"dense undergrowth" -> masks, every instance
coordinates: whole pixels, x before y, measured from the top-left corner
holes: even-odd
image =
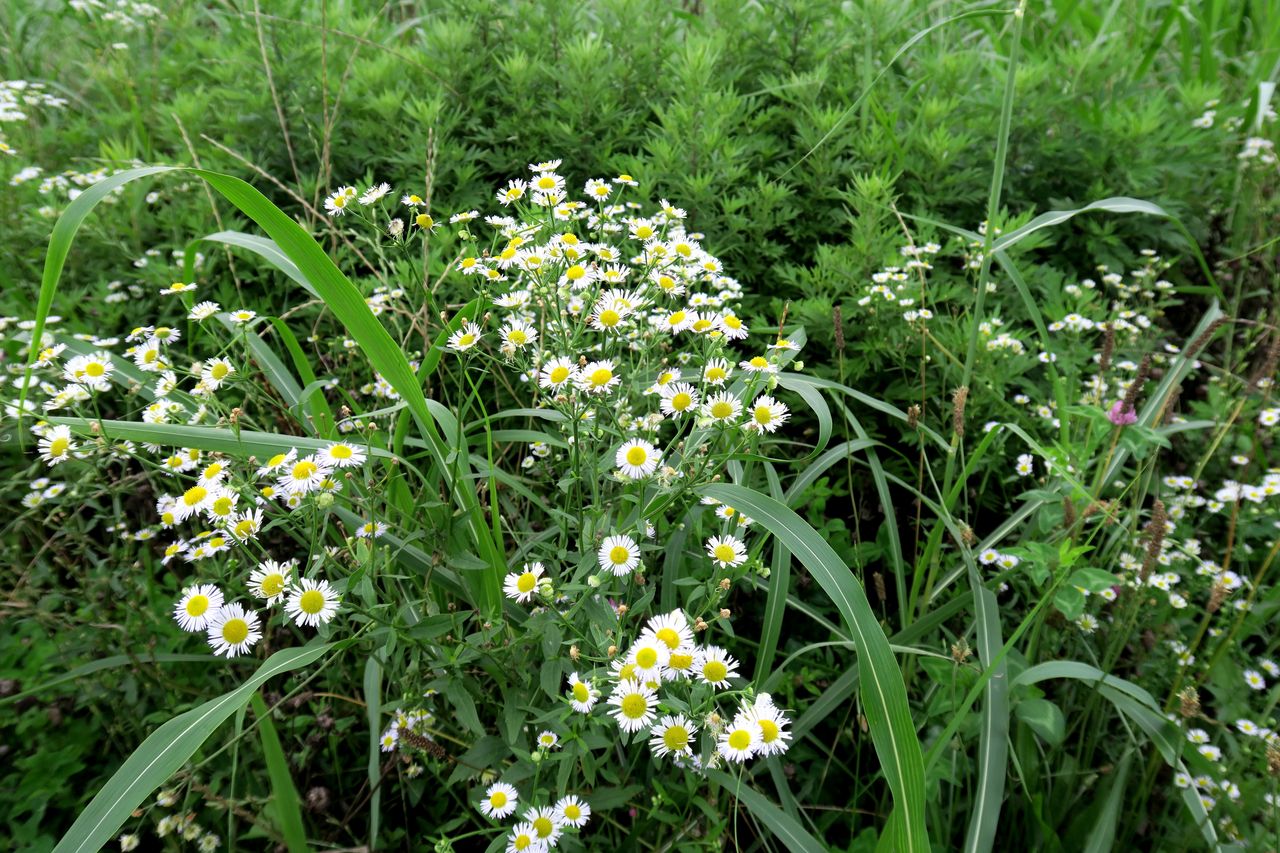
[[[959,5],[914,3],[632,3],[254,4],[23,2],[0,9],[3,400],[5,642],[0,645],[4,835],[15,849],[161,846],[170,848],[583,849],[1268,849],[1280,840],[1277,612],[1277,226],[1274,86],[1280,54],[1280,15],[1268,3]]]

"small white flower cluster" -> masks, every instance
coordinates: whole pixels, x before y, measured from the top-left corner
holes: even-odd
[[[510,853],[544,853],[557,846],[566,830],[578,830],[585,826],[591,815],[590,805],[577,795],[569,794],[551,804],[543,806],[529,806],[508,834],[506,850]],[[484,797],[476,806],[487,817],[494,820],[504,819],[515,813],[520,798],[518,791],[513,785],[503,782],[495,782],[486,789]]]
[[[134,0],[70,0],[69,4],[72,8],[94,20],[117,25],[122,29],[127,31],[140,29],[152,20],[162,16],[162,10],[153,4]],[[126,47],[121,43],[112,45],[118,48]]]

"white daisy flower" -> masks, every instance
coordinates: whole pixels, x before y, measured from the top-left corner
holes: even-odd
[[[488,787],[483,800],[479,803],[478,807],[485,816],[495,819],[505,818],[515,811],[518,801],[518,793],[514,787],[504,782],[496,782]]]
[[[175,606],[174,611],[175,619],[183,630],[194,633],[206,630],[212,616],[223,605],[224,599],[223,593],[213,584],[199,584],[184,589],[182,596]]]
[[[744,762],[755,755],[760,741],[760,728],[740,714],[722,733],[717,744],[717,750],[722,757],[731,762],[740,763]]]
[[[292,584],[292,574],[295,567],[295,561],[276,562],[272,559],[261,562],[252,572],[250,578],[250,589],[255,596],[265,600],[266,604],[271,605],[282,599],[290,592]]]
[[[298,585],[291,590],[286,606],[286,614],[300,626],[314,626],[331,621],[337,613],[339,600],[336,592],[326,580],[314,580],[304,577]]]
[[[513,572],[506,575],[504,581],[504,592],[507,597],[522,603],[528,602],[536,594],[540,581],[544,574],[544,567],[541,562],[525,563],[522,572]]]
[[[699,394],[696,388],[689,383],[681,382],[673,382],[661,387],[661,393],[660,410],[666,415],[673,418],[677,418],[681,415],[696,410],[699,403]]]
[[[620,577],[628,575],[640,565],[640,553],[637,543],[628,535],[615,535],[606,538],[598,551],[598,558],[601,567]]]
[[[692,756],[692,750],[698,729],[684,714],[663,716],[650,731],[650,746],[655,756],[661,758],[670,755],[678,758]]]
[[[634,439],[624,443],[615,454],[615,463],[622,475],[634,479],[639,479],[650,476],[657,468],[661,461],[663,455],[650,442],[638,439]]]
[[[221,606],[209,619],[207,627],[207,639],[215,655],[224,655],[230,658],[248,653],[249,649],[262,638],[258,615],[251,611],[246,611],[238,602]]]
[[[739,566],[746,560],[747,552],[744,543],[735,537],[727,535],[708,538],[706,545],[706,550],[711,559],[722,568]]]
[[[556,821],[563,826],[581,827],[586,824],[591,814],[591,808],[587,803],[575,795],[567,795],[557,802],[554,809]]]
[[[616,709],[609,712],[624,731],[633,732],[649,727],[656,717],[657,698],[654,690],[636,680],[626,679],[619,683],[607,702]]]
[[[344,468],[359,466],[365,462],[366,456],[364,448],[344,442],[340,442],[329,445],[316,454],[316,460],[328,467]]]
[[[589,684],[581,680],[577,672],[572,672],[568,678],[569,694],[568,698],[573,709],[581,713],[590,713],[599,698],[600,694]]]
[[[460,328],[448,338],[447,346],[455,351],[464,352],[475,346],[482,337],[482,331],[476,324],[470,321],[464,321]]]
[[[729,679],[738,676],[737,668],[739,663],[723,649],[712,645],[707,645],[700,649],[694,665],[695,670],[700,678],[706,683],[718,689],[729,687]]]

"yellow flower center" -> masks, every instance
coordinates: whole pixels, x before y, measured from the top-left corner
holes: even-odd
[[[460,266],[461,264],[462,269],[469,269],[477,264],[477,259],[473,257],[467,257],[462,260]]]
[[[552,384],[560,384],[564,382],[570,374],[570,369],[563,365],[558,365],[551,370],[549,378]]]
[[[582,703],[588,702],[590,695],[589,688],[584,683],[578,682],[573,685],[572,694],[575,701]]]
[[[324,595],[318,590],[309,590],[301,594],[299,600],[299,606],[302,611],[310,615],[315,615],[323,610],[325,603]]]
[[[229,514],[233,507],[232,498],[225,496],[219,498],[214,502],[212,507],[213,511],[216,515],[225,516]]]
[[[672,277],[665,275],[661,275],[658,279],[658,286],[665,291],[673,290],[676,286],[676,282]]]
[[[768,365],[768,360],[761,356],[757,356],[750,359],[750,364],[754,367],[760,369],[766,368]]]
[[[742,323],[740,319],[733,315],[727,315],[722,318],[723,323],[733,329],[741,329]]]
[[[693,324],[692,329],[696,332],[701,332],[705,331],[712,326],[712,321],[705,318],[700,318]]]
[[[690,654],[681,654],[673,653],[670,657],[668,665],[670,669],[681,671],[687,670],[693,665],[693,656]]]
[[[332,458],[345,460],[352,458],[353,454],[352,449],[348,446],[339,444],[334,446],[330,450],[330,455]]]
[[[599,314],[599,322],[606,327],[612,327],[617,325],[621,319],[621,315],[616,311],[612,309],[606,309]]]
[[[539,838],[548,838],[554,831],[554,825],[551,819],[544,816],[540,816],[533,821],[532,824]]]
[[[714,683],[718,683],[725,680],[727,676],[727,667],[723,662],[716,660],[706,661],[703,667],[703,674],[707,681]]]
[[[736,750],[744,750],[749,747],[751,740],[750,733],[743,729],[738,729],[731,733],[728,739],[729,745]]]
[[[272,457],[268,462],[266,467],[271,468],[278,467],[285,459],[287,454],[281,453]]]
[[[625,458],[627,462],[633,466],[641,466],[647,461],[648,455],[644,448],[638,447],[633,447],[627,451]]]
[[[229,374],[230,368],[226,364],[219,362],[220,363],[215,363],[211,369],[211,376],[216,380],[222,380]]]
[[[422,228],[431,228],[434,224],[433,217],[427,214],[419,214],[416,218],[417,225]]]
[[[569,804],[565,806],[563,811],[566,818],[570,820],[578,820],[581,816],[582,813],[580,807],[575,804]]]
[[[663,742],[668,749],[674,752],[682,752],[686,750],[688,746],[690,738],[689,733],[686,728],[680,725],[670,725],[663,734]]]
[[[159,356],[158,350],[151,349],[145,352],[143,358],[144,363],[150,364],[155,362]]]
[[[518,590],[522,593],[528,593],[532,591],[536,585],[537,579],[533,572],[525,572],[518,577],[516,585]]]
[[[512,843],[514,847],[517,851],[521,851],[529,849],[533,845],[533,840],[530,836],[523,834],[516,837]]]
[[[305,481],[312,477],[318,470],[318,466],[314,463],[308,460],[302,460],[294,465],[292,471],[292,476],[294,480]]]
[[[640,225],[635,232],[636,236],[645,239],[653,236],[654,230],[650,227],[646,225]]]
[[[186,605],[185,609],[188,615],[192,617],[198,617],[204,614],[209,608],[210,602],[207,596],[198,594],[190,597]]]
[[[556,188],[556,181],[549,176],[543,175],[537,179],[536,184],[537,188],[541,190],[550,190]]]
[[[475,341],[475,335],[471,333],[465,333],[458,340],[458,345],[461,347],[470,347]]]
[[[193,507],[201,503],[207,496],[208,492],[206,488],[197,485],[187,490],[183,496],[183,501],[186,506]]]
[[[601,367],[591,373],[589,379],[592,385],[598,388],[603,387],[609,383],[613,378],[613,374],[610,369]]]
[[[725,369],[718,366],[710,368],[706,371],[705,377],[707,381],[712,382],[722,381],[726,378],[727,374]]]
[[[766,743],[771,743],[779,737],[780,730],[776,723],[768,719],[760,719],[759,722],[762,732],[762,740]]]
[[[263,578],[260,584],[260,589],[263,595],[269,598],[277,596],[283,591],[285,584],[285,580],[282,574],[274,573]]]
[[[62,457],[67,454],[70,444],[69,438],[59,437],[51,441],[49,449],[49,455],[54,458]]]
[[[628,663],[621,667],[618,674],[619,681],[633,678],[635,673],[635,665]]]
[[[711,408],[711,413],[714,418],[719,419],[723,419],[727,418],[732,414],[733,408],[730,402],[721,400],[713,404]]]
[[[249,631],[249,627],[246,621],[240,618],[233,618],[225,622],[222,627],[222,636],[225,641],[232,645],[239,644],[245,641],[248,636]]]
[[[508,798],[504,791],[495,791],[490,798],[490,805],[496,809],[500,809],[506,805]]]
[[[638,719],[643,717],[648,710],[648,706],[646,698],[641,694],[637,693],[633,693],[626,696],[622,701],[620,706],[623,714],[630,719]]]
[[[216,536],[209,540],[210,547],[216,548],[220,548],[226,544],[226,539],[220,536]]]
[[[672,396],[671,401],[672,408],[682,412],[689,408],[692,404],[692,396],[686,392],[680,392]]]
[[[581,279],[586,275],[586,269],[581,265],[576,264],[569,267],[566,271],[565,275],[569,280],[574,281]]]
[[[339,209],[344,208],[347,201],[346,197],[342,195],[334,196],[333,203],[334,207],[339,208]]]
[[[101,377],[105,372],[105,367],[101,363],[95,362],[91,362],[85,366],[85,370],[86,374],[92,377]]]
[[[655,636],[669,648],[673,650],[679,646],[680,638],[677,631],[669,627],[665,627],[656,632]]]
[[[524,345],[528,339],[527,334],[522,329],[514,329],[509,332],[508,338],[511,342],[517,345]]]
[[[636,662],[639,667],[645,669],[652,669],[657,662],[658,657],[656,649],[646,647],[638,651],[636,657]]]
[[[773,414],[769,407],[762,405],[755,407],[754,414],[754,419],[761,424],[769,424],[773,419]]]
[[[730,545],[722,543],[714,547],[714,555],[717,560],[723,562],[733,562],[736,558],[736,552]]]
[[[623,546],[619,545],[613,547],[609,553],[609,558],[612,563],[616,565],[621,565],[626,563],[630,557],[629,549]]]
[[[685,311],[681,310],[682,311],[677,311],[668,316],[667,321],[670,326],[677,326],[681,324],[685,321],[687,315]]]

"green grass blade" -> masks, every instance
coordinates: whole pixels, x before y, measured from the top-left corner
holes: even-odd
[[[286,846],[290,853],[304,853],[308,849],[298,793],[293,781],[281,744],[269,711],[258,692],[251,696],[251,704],[259,723],[258,728],[266,766],[271,785],[276,818]]]
[[[1129,752],[1122,758],[1113,777],[1102,808],[1096,819],[1093,827],[1089,834],[1083,853],[1105,853],[1112,850],[1118,821],[1133,754]]]
[[[970,572],[977,612],[978,656],[984,665],[994,665],[995,670],[985,689],[979,744],[978,765],[978,783],[964,847],[968,853],[993,850],[1006,781],[1010,704],[1006,662],[1000,655],[1002,648],[998,604],[993,593],[980,584],[970,559]]]
[[[381,798],[380,773],[380,738],[382,667],[374,656],[370,655],[366,660],[363,678],[363,689],[366,708],[366,717],[369,731],[368,743],[367,777],[371,792],[369,850],[376,850],[379,830]]]
[[[756,520],[800,560],[836,606],[851,633],[858,651],[861,695],[872,739],[901,820],[900,837],[903,850],[922,851],[930,848],[924,818],[924,771],[923,758],[906,694],[903,678],[887,639],[872,610],[863,588],[834,550],[806,522],[780,502],[747,488],[726,484],[710,484],[698,491],[733,506]]]
[[[236,231],[220,231],[198,239],[192,242],[217,242],[245,249],[254,253],[278,269],[317,299],[321,297],[291,259],[271,240],[258,236]]]
[[[829,848],[808,833],[798,821],[788,815],[771,801],[748,785],[720,770],[708,770],[707,778],[741,801],[754,818],[760,821],[789,850],[799,853],[815,853]]]
[[[100,435],[108,439],[126,439],[165,446],[190,447],[206,451],[255,455],[262,459],[295,448],[303,453],[318,451],[330,445],[332,441],[322,439],[216,427],[163,424],[64,417],[48,418],[51,423],[68,425],[75,434],[86,436]],[[397,458],[390,451],[375,447],[367,447],[370,456],[389,459]]]
[[[97,851],[106,844],[140,804],[179,769],[221,724],[246,703],[262,684],[273,677],[313,663],[332,647],[325,645],[288,648],[273,654],[255,674],[234,690],[169,720],[152,733],[130,756],[98,793],[58,843],[54,853]]]

